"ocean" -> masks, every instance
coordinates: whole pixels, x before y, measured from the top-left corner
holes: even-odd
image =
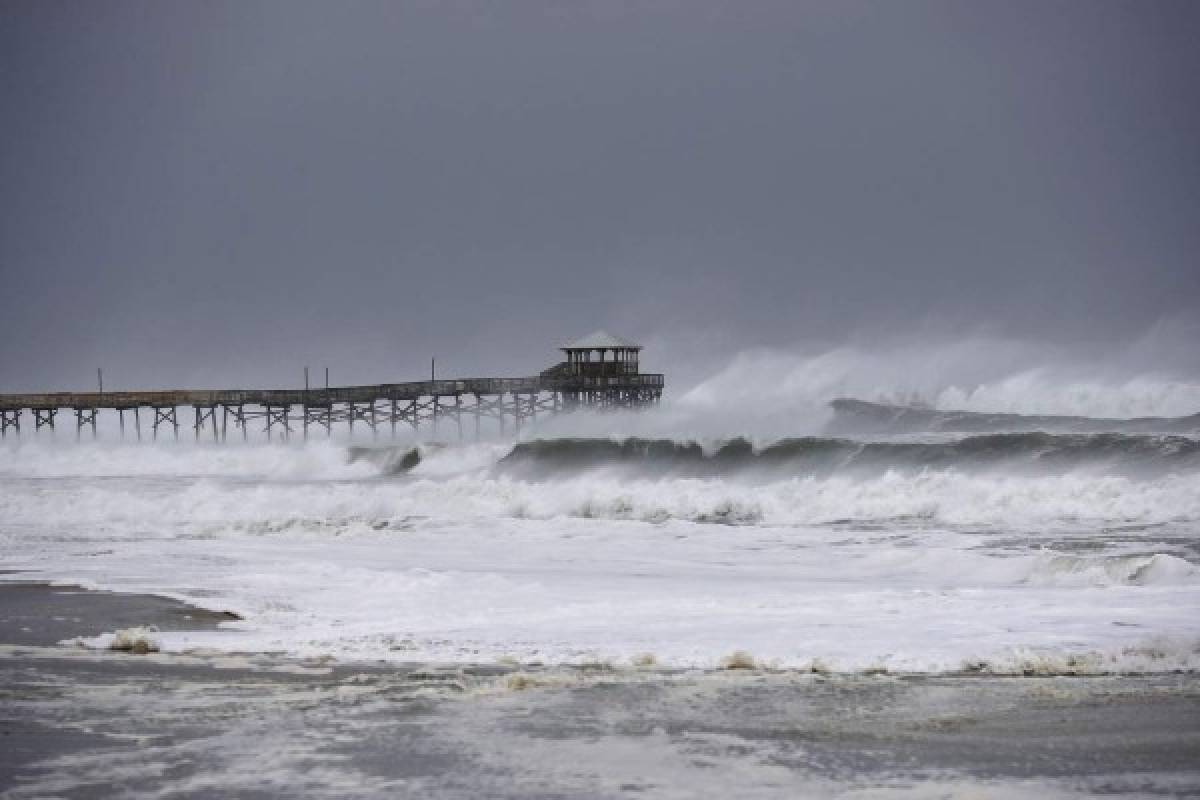
[[[713,668],[738,651],[765,665],[847,672],[878,670],[923,674],[973,669],[999,673],[1170,671],[1200,666],[1200,442],[1186,436],[994,434],[875,442],[811,437],[766,443],[562,438],[513,443],[420,445],[418,464],[399,467],[410,448],[352,448],[337,444],[221,446],[23,445],[5,460],[0,508],[3,566],[13,576],[168,597],[243,617],[217,632],[162,634],[164,650],[271,651],[305,658],[625,664],[650,657],[663,666]]]
[[[1196,669],[1200,668],[1200,439],[1181,433],[940,432],[706,440],[529,434],[520,442],[383,444],[328,441],[233,445],[10,442],[0,463],[0,579],[165,598],[229,616],[215,627],[147,631],[159,659],[268,659],[272,663],[371,671],[370,686],[389,670],[448,669],[457,687],[543,691],[531,715],[557,708],[565,688],[594,692],[596,674],[626,693],[677,686],[676,681],[768,681],[910,682],[978,698],[1035,680],[1183,680],[1185,744],[1197,741]],[[728,741],[718,749],[745,774],[739,786],[786,794],[787,776],[836,781],[841,789],[878,785],[875,772],[792,770],[773,758],[735,759]],[[69,639],[73,652],[106,656],[119,630],[104,626]],[[548,796],[617,796],[623,789],[580,779],[550,786]],[[672,726],[649,724],[624,746],[671,748]],[[383,787],[351,781],[331,784],[332,796],[375,796]],[[1194,761],[1185,782],[1150,784],[1184,796],[1200,786]],[[655,787],[690,785],[679,765]],[[556,737],[582,747],[597,729],[565,734]],[[492,795],[467,781],[462,796]],[[513,783],[512,797],[537,794]],[[608,777],[624,768],[598,767]]]

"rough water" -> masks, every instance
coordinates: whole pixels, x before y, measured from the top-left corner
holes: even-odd
[[[33,441],[4,448],[0,463],[0,577],[160,595],[241,617],[209,632],[163,632],[158,637],[165,653],[264,653],[346,661],[656,665],[666,668],[717,668],[736,656],[756,665],[831,673],[1142,674],[1197,669],[1200,656],[1200,441],[1182,434],[1026,434],[940,435],[782,438],[770,441],[573,438],[387,448],[316,442],[305,445],[55,445]],[[84,643],[104,649],[116,631],[98,631]]]

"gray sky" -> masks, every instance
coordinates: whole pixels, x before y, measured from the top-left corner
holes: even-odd
[[[0,390],[88,388],[101,364],[112,388],[296,382],[301,366],[333,364],[335,382],[419,379],[435,351],[446,374],[530,373],[554,357],[552,346],[598,327],[650,342],[698,342],[724,354],[743,347],[972,329],[1098,347],[1137,336],[1159,318],[1200,319],[1200,2],[726,2],[466,3],[4,2],[0,8]]]

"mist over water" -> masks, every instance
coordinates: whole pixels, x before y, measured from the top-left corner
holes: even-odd
[[[968,328],[956,334],[859,335],[831,345],[816,340],[787,347],[732,348],[680,330],[650,337],[642,362],[643,371],[665,373],[667,386],[661,405],[644,413],[614,417],[583,413],[544,418],[522,432],[524,438],[567,436],[627,436],[699,440],[747,437],[759,444],[782,438],[822,434],[832,419],[831,401],[843,397],[903,405],[913,403],[941,410],[1116,418],[1188,416],[1200,412],[1200,360],[1193,342],[1200,340],[1200,323],[1181,317],[1167,318],[1120,345],[1083,342],[1075,344],[992,335]],[[111,441],[120,436],[115,412],[103,412],[99,419],[100,438]],[[543,361],[509,365],[511,376],[535,374],[558,357],[547,352]],[[421,380],[427,375],[359,372],[362,382]],[[64,410],[53,435],[63,442],[75,439],[74,419]],[[191,410],[179,410],[180,438],[193,439]],[[461,371],[453,361],[440,367],[439,377],[480,377]],[[437,436],[422,431],[421,438],[458,439],[452,423]],[[193,388],[228,389],[218,372],[209,381]],[[484,436],[501,440],[507,438],[493,425],[485,425]],[[355,438],[362,442],[378,440],[361,424]],[[149,413],[142,418],[143,438],[152,438]],[[248,439],[261,441],[264,432],[252,424]],[[126,438],[133,438],[132,415],[126,414]],[[174,433],[168,425],[159,431],[159,438],[172,439]],[[301,381],[256,388],[296,388]],[[33,434],[29,418],[22,427],[26,440]],[[333,438],[346,440],[345,426]],[[391,435],[386,426],[379,429],[382,438]],[[198,439],[212,438],[207,427]],[[398,435],[411,436],[401,424]]]
[[[659,352],[649,351],[644,369],[667,373],[667,391],[661,408],[610,424],[597,417],[563,417],[549,422],[544,431],[553,435],[628,435],[677,438],[728,438],[746,435],[757,441],[822,433],[832,416],[829,402],[841,396],[903,405],[916,402],[938,409],[1119,418],[1151,416],[1178,417],[1200,413],[1200,360],[1192,343],[1200,338],[1200,324],[1180,318],[1163,322],[1120,346],[1081,343],[1074,346],[964,331],[961,335],[864,336],[832,347],[814,343],[787,348],[757,348],[717,355],[697,354],[684,340],[658,339]]]

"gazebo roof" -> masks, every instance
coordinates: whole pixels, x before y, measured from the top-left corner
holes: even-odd
[[[641,346],[623,338],[611,334],[603,330],[598,330],[560,348],[566,350],[626,349],[640,350]]]

